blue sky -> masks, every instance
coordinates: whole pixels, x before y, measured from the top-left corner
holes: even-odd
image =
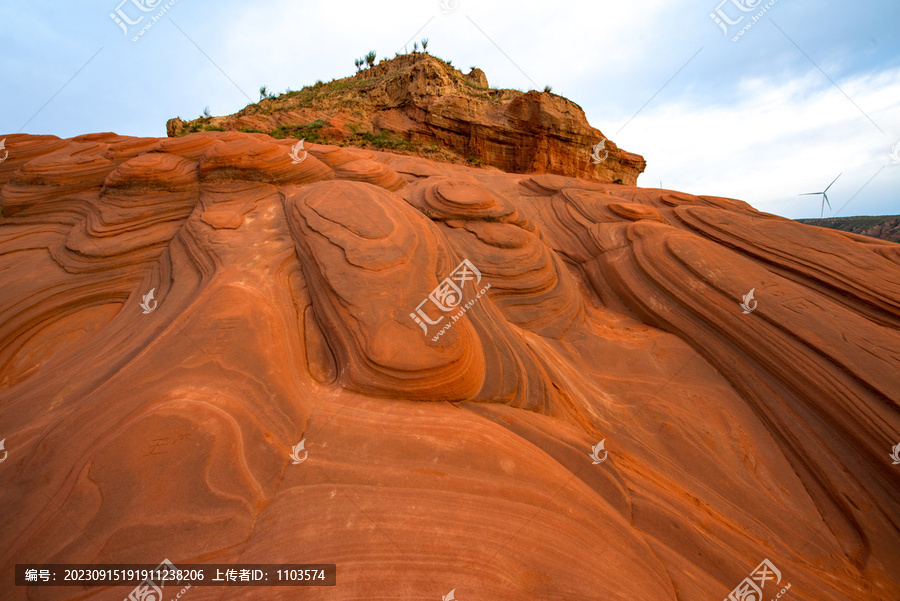
[[[21,131],[67,137],[104,130],[135,136],[165,136],[165,121],[172,117],[195,118],[208,106],[213,115],[230,114],[257,99],[261,84],[276,92],[354,73],[353,60],[371,49],[390,58],[412,39],[430,38],[429,51],[464,69],[476,65],[485,71],[492,86],[527,90],[548,85],[584,108],[590,123],[623,148],[644,155],[649,166],[638,185],[743,199],[761,210],[792,218],[819,217],[820,199],[798,193],[818,191],[843,172],[828,195],[834,208],[825,215],[900,214],[900,166],[889,155],[900,138],[900,4],[895,0],[725,0],[615,2],[604,0],[554,2],[445,0],[444,11],[439,0],[358,1],[224,0],[86,0],[76,4],[33,0],[4,0],[0,7],[0,136]],[[134,21],[145,18],[125,33],[109,15],[116,11]],[[134,43],[132,37],[171,1],[172,6]],[[709,15],[716,14],[737,23],[724,32]],[[751,21],[751,27],[734,42],[732,37]]]

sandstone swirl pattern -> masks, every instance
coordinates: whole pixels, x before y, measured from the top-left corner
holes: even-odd
[[[69,139],[10,134],[0,176],[0,434],[10,455],[0,466],[0,596],[4,599],[123,599],[129,589],[17,589],[11,582],[15,563],[203,563],[337,563],[338,587],[302,589],[307,599],[437,599],[454,588],[458,599],[721,600],[766,557],[779,567],[795,601],[900,599],[900,469],[886,455],[900,439],[900,246],[806,226],[758,212],[738,201],[598,183],[552,175],[516,175],[382,153],[313,145],[299,164],[288,155],[293,142],[230,132],[161,140],[98,134]],[[435,340],[440,325],[419,325],[411,315],[467,259],[482,278],[462,284],[463,316]],[[191,599],[294,599],[295,589],[196,588]],[[594,466],[587,453],[604,438],[610,459]],[[294,466],[287,453],[304,438],[308,461]],[[738,304],[752,287],[759,306],[745,315]],[[153,289],[155,309],[145,314],[141,300]]]

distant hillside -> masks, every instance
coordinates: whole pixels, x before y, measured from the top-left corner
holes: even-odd
[[[796,220],[802,223],[826,228],[833,229],[900,243],[900,214],[891,216],[862,216],[816,219],[802,219]]]

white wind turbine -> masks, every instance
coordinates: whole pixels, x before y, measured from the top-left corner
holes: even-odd
[[[837,180],[842,174],[842,173],[838,175],[832,183],[821,192],[798,194],[801,195],[822,195],[823,198],[820,216],[821,219],[824,215],[824,207],[827,202],[830,210],[832,210],[832,208],[829,201],[828,202],[827,192],[830,188]]]

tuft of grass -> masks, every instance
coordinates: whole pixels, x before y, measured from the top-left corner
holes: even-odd
[[[405,139],[385,130],[378,133],[367,131],[360,131],[360,126],[357,124],[348,124],[347,128],[350,130],[351,134],[341,145],[362,146],[371,146],[379,149],[394,150],[410,152],[418,151],[422,148],[422,144],[418,141]]]
[[[304,139],[309,142],[319,144],[329,144],[330,142],[327,138],[322,135],[320,131],[325,124],[324,120],[317,120],[305,125],[286,125],[278,126],[273,132],[260,132],[267,133],[277,139],[291,138]]]
[[[404,139],[386,131],[382,131],[376,134],[371,132],[363,132],[358,135],[361,142],[375,147],[380,149],[409,151],[414,151],[419,149],[420,145],[418,142]]]

